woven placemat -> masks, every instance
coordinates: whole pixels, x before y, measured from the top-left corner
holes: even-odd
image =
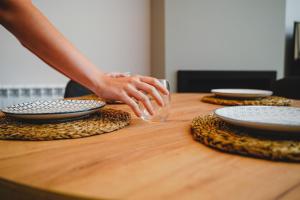
[[[292,102],[291,100],[286,98],[274,96],[271,96],[262,98],[248,99],[228,98],[220,97],[213,95],[208,95],[210,96],[205,96],[200,100],[207,103],[209,103],[221,105],[227,105],[231,106],[240,105],[256,105],[275,106],[290,106]]]
[[[194,118],[191,125],[192,133],[195,139],[196,140],[206,145],[222,151],[232,153],[249,156],[273,160],[300,162],[300,141],[299,134],[295,133],[292,138],[291,134],[278,133],[254,130],[230,125],[213,115],[206,115],[208,116]]]
[[[114,131],[122,128],[128,125],[131,121],[131,117],[129,113],[122,111],[108,108],[104,108],[99,111],[85,119],[81,119],[68,122],[55,123],[41,124],[36,124],[28,123],[17,121],[11,118],[3,116],[0,119],[0,139],[5,140],[49,140],[66,139],[70,139],[86,137]]]

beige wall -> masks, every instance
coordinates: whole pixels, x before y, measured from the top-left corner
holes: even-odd
[[[286,28],[286,41],[285,50],[285,73],[287,76],[292,75],[296,75],[295,72],[298,71],[298,75],[300,74],[300,70],[298,70],[297,66],[294,66],[294,54],[293,56],[294,50],[293,52],[294,47],[293,36],[294,26],[294,22],[296,21],[300,22],[300,1],[298,0],[286,0],[286,22],[285,20]]]
[[[166,57],[165,63],[166,77],[169,79],[174,91],[176,84],[176,74],[177,70],[275,70],[278,72],[278,77],[282,77],[283,73],[284,55],[285,13],[285,0],[178,0],[165,0],[166,34],[165,32],[166,45],[165,49]]]
[[[58,28],[68,38],[89,58],[100,68],[106,71],[130,71],[133,73],[146,74],[150,74],[150,0],[90,0],[86,1],[80,0],[53,0],[49,1],[41,0],[32,0]],[[31,84],[65,84],[68,79],[51,69],[21,46],[12,35],[11,35],[0,25],[0,85],[7,84],[22,84],[26,85]]]
[[[165,24],[165,4],[164,0],[151,0],[151,75],[158,78],[165,78]]]

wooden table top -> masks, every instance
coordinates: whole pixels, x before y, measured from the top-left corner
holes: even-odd
[[[93,198],[98,199],[232,199],[300,199],[300,164],[292,163],[276,162],[246,157],[219,152],[194,141],[190,133],[190,123],[194,117],[210,113],[219,106],[200,102],[202,94],[173,94],[172,99],[172,107],[169,119],[163,123],[148,123],[134,117],[130,126],[116,132],[79,139],[36,142],[32,141],[0,141],[0,197],[16,196],[45,198],[62,199],[78,198],[85,199]],[[130,111],[126,105],[114,105],[110,107]],[[294,106],[300,106],[300,101],[295,101]]]

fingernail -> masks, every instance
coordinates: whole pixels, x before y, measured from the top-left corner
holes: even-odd
[[[164,108],[165,104],[162,100],[161,105],[162,108],[163,106]]]
[[[162,97],[161,100],[161,106],[163,107],[165,104],[163,97],[161,96]]]

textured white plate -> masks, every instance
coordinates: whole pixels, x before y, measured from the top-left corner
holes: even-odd
[[[217,109],[216,108],[215,113],[218,117],[227,122],[235,125],[253,128],[266,130],[283,131],[289,131],[300,132],[300,108],[291,107],[273,106],[236,106],[232,107],[228,107]]]
[[[247,89],[212,89],[211,92],[218,96],[229,97],[246,98],[254,98],[271,96],[274,93],[271,91],[265,90]]]
[[[10,106],[2,110],[6,115],[17,118],[28,119],[44,120],[49,119],[56,119],[71,118],[83,116],[97,111],[97,110],[105,105],[105,102],[98,101],[92,100],[47,100],[43,101],[39,101],[23,103],[15,105]]]

